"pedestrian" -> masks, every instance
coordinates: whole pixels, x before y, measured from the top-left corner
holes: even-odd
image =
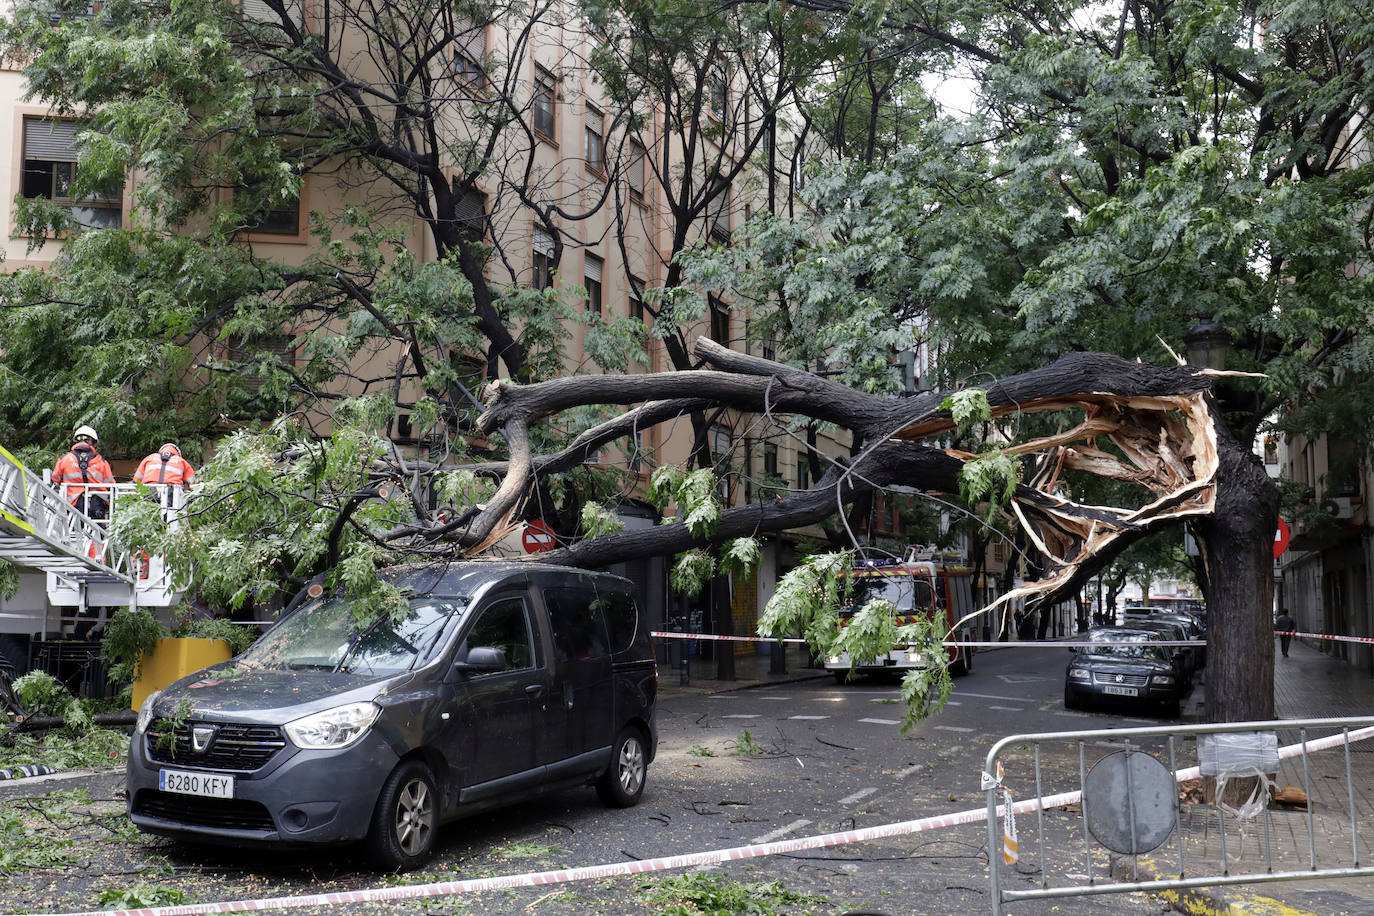
[[[160,446],[159,450],[145,457],[140,463],[133,477],[134,482],[159,487],[160,502],[167,507],[173,507],[173,487],[188,487],[194,482],[195,472],[193,466],[182,456],[176,443],[168,442]]]
[[[1295,621],[1289,614],[1286,608],[1281,608],[1279,616],[1275,619],[1275,630],[1279,632],[1281,652],[1283,657],[1288,657],[1290,644],[1292,637],[1291,633],[1295,630]]]
[[[109,463],[98,453],[98,435],[90,425],[83,425],[74,430],[72,448],[59,458],[52,472],[52,482],[59,487],[65,486],[65,496],[75,508],[92,519],[101,520],[108,518],[111,491],[108,485],[115,481]]]

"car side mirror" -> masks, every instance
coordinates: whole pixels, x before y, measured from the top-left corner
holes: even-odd
[[[508,666],[504,651],[498,648],[487,646],[472,647],[462,660],[455,661],[453,668],[459,671],[482,673],[487,673],[505,670]]]

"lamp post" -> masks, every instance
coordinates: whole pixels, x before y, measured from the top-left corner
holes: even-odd
[[[1220,370],[1225,368],[1226,354],[1231,342],[1230,334],[1207,314],[1201,317],[1184,333],[1184,341],[1187,351],[1189,364],[1196,367]]]

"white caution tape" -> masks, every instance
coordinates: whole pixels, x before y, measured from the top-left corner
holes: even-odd
[[[1374,644],[1374,638],[1368,637],[1340,636],[1325,634],[1309,633],[1293,631],[1280,631],[1276,630],[1274,635],[1343,642]]]
[[[874,840],[985,821],[989,813],[986,806],[954,813],[848,831],[644,860],[486,878],[302,895],[130,909],[20,915],[25,916],[191,916],[242,911],[261,911],[315,906],[405,900],[524,887],[533,887],[679,869]],[[1281,759],[1327,749],[1374,737],[1374,726],[1280,748]],[[997,806],[996,815],[1003,817],[1080,803],[1081,791],[1074,791]],[[1178,771],[1175,775],[1177,782],[1200,776],[1200,768],[1195,766]],[[1015,842],[1013,824],[1010,837]]]
[[[942,647],[989,648],[1072,648],[1141,645],[1140,639],[1120,641],[1018,641],[1006,642],[984,641],[943,641]],[[805,640],[798,638],[775,639],[771,638],[695,633],[652,631],[651,636],[655,638],[714,641],[719,641],[805,644]],[[1151,640],[1148,645],[1165,647],[1180,646],[1207,646],[1206,640]]]

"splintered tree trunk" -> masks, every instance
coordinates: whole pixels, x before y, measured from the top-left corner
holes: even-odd
[[[1277,523],[1279,492],[1256,455],[1221,430],[1216,512],[1194,522],[1201,558],[1201,584],[1206,601],[1209,645],[1206,690],[1207,718],[1218,723],[1274,718],[1274,643],[1272,619],[1273,593],[1272,548]]]

